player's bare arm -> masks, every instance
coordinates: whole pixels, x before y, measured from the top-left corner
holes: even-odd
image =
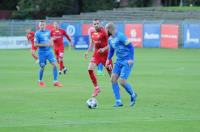
[[[88,54],[92,49],[94,46],[94,44],[92,40],[91,39],[90,44],[88,49],[85,53],[85,59],[89,58],[88,57]]]

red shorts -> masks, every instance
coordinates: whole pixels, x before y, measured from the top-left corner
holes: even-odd
[[[54,51],[56,58],[63,57],[64,51],[64,47],[54,47]]]
[[[97,65],[101,63],[105,66],[107,58],[107,54],[100,56],[102,55],[94,54],[91,59],[90,62],[92,62],[96,64]],[[112,60],[110,60],[110,64],[112,64]]]

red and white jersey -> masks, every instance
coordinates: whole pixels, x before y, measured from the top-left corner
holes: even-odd
[[[94,50],[94,54],[98,54],[98,50],[101,48],[103,48],[107,46],[108,44],[108,36],[104,28],[102,27],[101,27],[97,30],[99,31],[91,31],[91,34],[90,34],[92,41],[94,44],[95,49]],[[108,54],[108,50],[107,50],[103,53],[101,54]]]
[[[68,40],[69,41],[71,42],[71,40],[67,33],[62,29],[57,29],[59,30],[53,30],[52,29],[51,34],[52,39],[53,37],[54,47],[57,47],[64,46],[63,39],[64,35]]]
[[[35,32],[32,31],[28,33],[27,32],[26,36],[28,40],[29,41],[33,44],[32,45],[34,44],[34,38]]]

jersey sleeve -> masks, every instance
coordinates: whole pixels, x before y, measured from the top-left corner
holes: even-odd
[[[119,41],[123,43],[125,45],[129,45],[131,43],[128,39],[124,34],[120,33],[119,37]]]

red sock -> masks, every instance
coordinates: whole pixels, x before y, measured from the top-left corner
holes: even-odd
[[[88,70],[88,71],[90,78],[91,79],[94,86],[95,88],[97,85],[97,80],[93,70]]]
[[[39,58],[34,54],[32,54],[32,57],[36,60]]]
[[[64,62],[62,61],[59,62],[60,66],[60,72],[64,67]]]

